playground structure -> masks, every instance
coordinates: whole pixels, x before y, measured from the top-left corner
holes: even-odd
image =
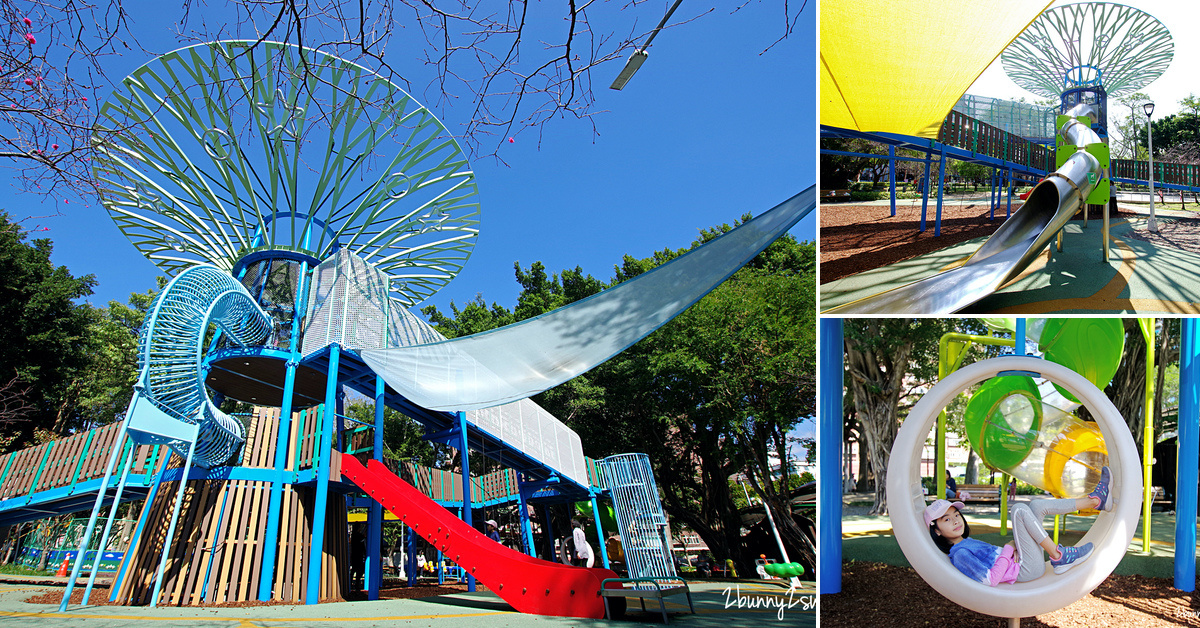
[[[961,267],[831,309],[827,313],[947,313],[957,311],[995,291],[1022,271],[1057,237],[1057,251],[1063,251],[1062,229],[1081,208],[1087,225],[1087,206],[1104,206],[1101,261],[1109,262],[1109,209],[1113,204],[1112,183],[1144,184],[1152,177],[1157,188],[1200,192],[1200,170],[1188,165],[1155,163],[1153,175],[1146,162],[1108,159],[1108,98],[1136,91],[1156,78],[1168,67],[1174,51],[1169,32],[1157,19],[1137,9],[1099,2],[1068,5],[1043,12],[1026,27],[1022,20],[1038,15],[1037,3],[1013,4],[1002,9],[1015,40],[995,43],[1010,77],[1028,90],[1059,99],[1057,147],[1047,148],[1038,124],[993,103],[977,108],[972,96],[964,95],[934,131],[917,137],[902,125],[905,115],[850,129],[845,123],[866,116],[858,110],[852,118],[828,103],[822,111],[822,137],[861,138],[888,145],[888,156],[827,150],[822,153],[888,159],[892,217],[896,215],[895,164],[901,160],[925,162],[920,232],[925,231],[931,185],[938,190],[934,235],[940,235],[946,159],[950,158],[992,167],[990,220],[1004,207],[1006,223]],[[847,106],[882,108],[883,103],[853,89],[857,80],[867,84],[868,77],[847,77],[848,72],[884,71],[851,62],[854,52],[846,52],[838,76],[829,80],[845,98],[857,98]],[[1037,183],[1022,209],[1011,213],[1014,182],[1019,180]],[[914,6],[880,4],[870,8],[902,20],[913,20]],[[1031,133],[1022,137],[962,112],[974,110],[998,124],[1006,119],[1014,130]],[[1080,169],[1079,152],[1089,152],[1100,164]],[[926,153],[924,159],[896,156],[897,147]],[[954,74],[964,91],[976,75]],[[994,57],[982,52],[977,56],[979,73]],[[931,163],[935,157],[940,165],[937,183],[931,181]],[[908,76],[912,73],[888,66],[887,75]],[[852,9],[823,6],[822,14]],[[1046,187],[1058,188],[1059,200],[1054,197]],[[922,53],[909,57],[928,62]],[[886,107],[906,106],[889,100]],[[1084,121],[1074,125],[1063,116]],[[950,45],[933,55],[956,49]],[[1000,120],[990,116],[999,110]]]
[[[465,571],[471,591],[477,578],[520,611],[603,618],[608,589],[639,598],[682,583],[674,572],[664,516],[652,483],[622,483],[633,499],[614,503],[622,525],[643,531],[624,553],[643,558],[624,580],[605,568],[575,568],[537,559],[526,505],[589,501],[599,529],[598,499],[609,494],[603,477],[633,464],[622,456],[600,464],[584,458],[578,434],[527,398],[594,367],[676,316],[788,230],[816,205],[813,187],[695,250],[615,288],[550,314],[476,337],[448,340],[407,310],[453,278],[469,256],[479,226],[475,182],[462,151],[441,122],[400,88],[359,66],[316,51],[283,44],[233,41],[192,46],[164,55],[133,72],[100,111],[101,123],[117,133],[100,146],[96,167],[105,208],[136,247],[173,279],[155,298],[140,336],[138,382],[123,422],[0,458],[0,522],[14,523],[93,507],[78,548],[108,545],[119,503],[146,499],[109,597],[126,605],[280,600],[313,603],[348,593],[347,510],[367,507],[367,597],[378,598],[383,507],[406,524],[411,546],[420,535]],[[426,427],[425,439],[454,446],[461,455],[460,490],[436,495],[431,485],[415,488],[382,463],[384,408],[396,409]],[[517,503],[523,553],[497,545],[474,529],[473,506]],[[470,451],[506,466],[496,477],[470,478]],[[374,401],[374,419],[364,422],[345,415],[348,393]],[[231,416],[219,409],[226,398],[256,406],[251,416]],[[60,608],[65,609],[87,561],[75,559]],[[87,603],[100,568],[92,559],[82,603]],[[657,506],[629,511],[625,503]]]
[[[1149,552],[1149,485],[1149,463],[1142,470],[1126,423],[1097,386],[1110,379],[1120,358],[1119,339],[1104,319],[1056,319],[1031,335],[1038,340],[1042,359],[1024,356],[1025,321],[1018,319],[1014,336],[1019,342],[988,338],[984,343],[1014,346],[1017,355],[987,359],[958,370],[940,370],[941,379],[911,411],[895,440],[888,472],[888,500],[895,537],[907,559],[925,580],[954,602],[980,612],[1004,617],[1027,616],[1047,612],[1075,601],[1103,581],[1121,559],[1133,535],[1142,505],[1142,552]],[[933,546],[918,516],[927,501],[921,490],[919,464],[924,441],[936,422],[942,435],[942,410],[957,394],[980,382],[985,382],[969,403],[966,422],[967,435],[983,459],[1006,473],[1060,480],[1046,483],[1053,495],[1073,497],[1094,485],[1093,465],[1107,463],[1114,473],[1115,510],[1099,513],[1082,541],[1096,544],[1093,555],[1079,567],[1063,575],[1049,573],[1028,583],[984,587],[960,575]],[[1175,528],[1175,587],[1187,591],[1195,590],[1197,421],[1195,356],[1200,349],[1194,319],[1185,319],[1181,355],[1178,481]],[[822,537],[822,593],[840,592],[841,487],[822,486],[821,509],[828,534]],[[822,367],[825,377],[841,371],[841,319],[822,321]],[[824,471],[840,474],[841,456],[840,430],[830,421],[822,425],[823,450],[836,453],[823,460]],[[1073,413],[1080,401],[1097,422],[1081,430],[1076,424],[1048,425],[1040,420]],[[840,379],[822,389],[822,411],[841,402]],[[952,366],[961,362],[961,353],[944,352]],[[938,458],[945,464],[944,440],[938,436]],[[1001,520],[1005,518],[1006,492],[1001,485]],[[1026,384],[1031,377],[1044,382],[1030,389]],[[975,336],[954,339],[967,347]],[[1153,329],[1152,320],[1141,325],[1144,334]],[[989,386],[1006,390],[1004,395],[989,392]],[[945,490],[944,479],[936,486],[940,496]],[[1155,436],[1148,431],[1145,440],[1152,445]],[[1057,455],[1065,465],[1050,464]],[[944,470],[937,469],[934,477],[944,477]]]

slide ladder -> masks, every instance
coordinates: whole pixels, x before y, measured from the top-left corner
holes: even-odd
[[[618,578],[617,574],[608,569],[575,567],[534,558],[495,542],[395,475],[380,462],[371,460],[366,468],[353,456],[342,453],[342,474],[426,540],[518,611],[532,614],[589,618],[605,618],[604,605],[600,592],[602,581],[607,578]]]

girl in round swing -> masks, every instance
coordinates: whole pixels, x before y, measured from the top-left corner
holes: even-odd
[[[1102,469],[1100,482],[1087,497],[1076,499],[1040,499],[1025,503],[1009,504],[1014,541],[998,547],[970,537],[970,527],[960,513],[964,503],[938,499],[924,510],[924,520],[935,543],[950,559],[956,568],[974,580],[992,586],[1004,583],[1026,582],[1042,576],[1046,570],[1041,550],[1049,554],[1055,574],[1060,574],[1088,558],[1092,550],[1091,542],[1070,548],[1054,544],[1042,527],[1042,521],[1046,514],[1065,514],[1086,509],[1110,511],[1114,508],[1109,489],[1111,474],[1107,466]]]

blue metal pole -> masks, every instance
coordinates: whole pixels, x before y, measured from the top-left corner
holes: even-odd
[[[407,584],[410,588],[415,586],[416,582],[418,565],[416,554],[416,534],[412,527],[405,527],[407,538],[406,568],[407,576]]]
[[[458,426],[460,434],[460,439],[462,470],[462,491],[463,495],[462,518],[468,525],[474,526],[472,507],[471,483],[469,459],[469,449],[467,437],[467,426],[465,412],[461,411],[458,414]],[[467,574],[468,592],[476,592],[476,583],[473,575]],[[466,573],[466,568],[462,565],[458,565]]]
[[[889,145],[889,180],[891,217],[896,217],[896,170],[895,149],[895,145]]]
[[[134,454],[136,447],[131,442],[123,466],[117,490],[113,500],[101,539],[96,552],[81,602],[83,605],[87,605],[97,576],[102,555],[110,537],[113,522],[115,519],[122,495],[130,473]],[[77,561],[82,561],[85,555],[81,554],[77,557]]]
[[[373,500],[369,507],[368,518],[367,561],[366,573],[368,600],[377,600],[382,576],[382,565],[381,548],[383,517],[382,506]],[[382,461],[384,426],[384,404],[385,384],[383,379],[377,375],[375,395],[375,424],[372,457],[376,460]]]
[[[142,511],[128,546],[130,550],[137,547],[150,514],[151,506],[156,498],[168,465],[171,450],[167,450],[167,458],[162,461],[161,466],[154,479],[149,492],[143,504]],[[129,565],[132,561],[132,552],[129,551],[121,563],[120,568],[117,576],[110,588],[109,602],[115,602]]]
[[[599,507],[596,494],[592,494],[591,499],[591,504],[596,527],[599,550],[603,567],[607,569],[610,568],[608,555],[606,550],[604,532],[599,511]]]
[[[65,612],[67,608],[74,586],[82,568],[82,558],[90,541],[110,481],[126,439],[128,432],[127,427],[128,419],[121,423],[117,437],[114,441],[106,471],[99,486],[93,509],[81,541],[76,561],[71,573],[58,612]],[[140,393],[135,390],[134,396],[127,412],[127,418],[136,408],[136,404],[140,398]]]
[[[290,440],[290,427],[292,414],[295,378],[301,355],[299,349],[300,319],[307,306],[308,261],[301,263],[292,326],[292,331],[289,346],[291,353],[286,365],[285,379],[278,426],[276,430],[277,440],[274,462],[275,478],[271,485],[267,525],[264,538],[264,552],[259,584],[258,597],[259,601],[269,601],[273,594],[273,580],[277,558],[282,492]]]
[[[1196,589],[1197,509],[1198,469],[1200,465],[1199,443],[1200,421],[1198,398],[1200,390],[1197,368],[1200,364],[1200,338],[1197,334],[1197,318],[1184,318],[1182,322],[1182,329],[1180,353],[1180,372],[1177,453],[1177,481],[1176,494],[1174,588],[1190,592]]]
[[[1016,329],[1014,337],[1014,351],[1015,355],[1022,356],[1026,355],[1025,345],[1026,327],[1027,322],[1025,318],[1016,318]]]
[[[547,545],[546,550],[548,555],[546,559],[555,562],[560,562],[559,557],[556,550],[555,539],[552,525],[550,509],[548,505],[541,508],[544,514],[545,526],[545,533],[547,540]]]
[[[990,206],[989,221],[994,220],[996,207],[998,204],[998,175],[996,170],[993,167],[990,182],[990,194],[989,198],[990,202]]]
[[[935,221],[935,237],[940,236],[940,224],[942,212],[945,181],[946,159],[945,146],[943,145],[941,152],[939,166],[939,188],[937,197],[937,201]]]
[[[924,162],[924,179],[922,199],[922,206],[919,232],[924,232],[926,229],[926,220],[929,195],[929,189],[931,177],[930,167],[931,165],[931,153],[927,152]]]
[[[843,339],[843,320],[835,318],[821,318],[820,323],[820,378],[819,441],[820,453],[819,512],[822,519],[820,527],[819,570],[821,593],[841,593],[842,533],[842,438],[843,432],[842,403],[844,370]]]
[[[1007,200],[1006,219],[1011,216],[1013,191],[1014,184],[1011,166],[1008,171],[1007,188]]]
[[[317,480],[309,560],[305,604],[317,604],[319,600],[328,491],[331,449],[333,445],[333,432],[336,421],[336,413],[339,370],[340,348],[338,344],[331,344],[325,402],[322,411],[321,433],[317,449]]]
[[[530,556],[536,556],[536,553],[532,533],[532,528],[528,512],[528,506],[523,488],[523,474],[518,474],[517,484],[519,512],[521,531],[522,552]]]

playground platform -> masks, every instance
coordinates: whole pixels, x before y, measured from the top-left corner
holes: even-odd
[[[1160,246],[1132,237],[1134,230],[1144,228],[1145,217],[1121,217],[1112,221],[1110,259],[1106,264],[1101,258],[1101,222],[1092,219],[1086,226],[1079,220],[1068,223],[1064,230],[1064,252],[1051,254],[1052,246],[1041,254],[1021,275],[993,294],[971,305],[964,313],[1030,314],[1069,313],[1152,314],[1192,314],[1200,312],[1200,254],[1166,246]],[[824,310],[841,305],[930,276],[962,264],[987,238],[976,238],[945,248],[820,285],[820,308]],[[1180,212],[1161,211],[1158,219],[1161,225],[1173,220],[1197,220],[1183,217]]]
[[[845,514],[842,518],[842,560],[871,561],[906,567],[910,566],[900,549],[892,533],[891,523],[888,517],[856,514]],[[1151,540],[1149,553],[1142,551],[1142,524],[1140,520],[1126,554],[1113,573],[1120,575],[1136,575],[1168,579],[1173,578],[1175,518],[1172,512],[1151,514]],[[971,526],[972,537],[997,545],[1012,541],[1011,527],[1002,535],[999,530],[1001,521],[998,506],[970,504],[964,514]],[[1084,516],[1067,515],[1060,531],[1059,542],[1068,545],[1073,545],[1085,534],[1093,518]],[[849,512],[862,509],[853,506],[870,505],[870,501],[863,502],[861,496],[847,496],[843,499]],[[1052,531],[1053,519],[1048,517],[1045,524],[1048,532]]]
[[[366,628],[377,626],[419,625],[437,628],[567,626],[596,626],[661,625],[656,603],[643,614],[635,602],[625,620],[616,621],[540,616],[518,613],[491,592],[461,593],[417,599],[329,603],[317,605],[283,605],[211,608],[97,606],[75,607],[60,613],[56,604],[31,604],[23,601],[43,591],[62,592],[60,587],[0,579],[0,622],[7,627],[53,628],[59,626],[82,627],[137,626],[211,628],[285,627],[290,628],[331,628],[342,625]],[[721,582],[690,582],[696,614],[689,614],[686,601],[666,600],[671,625],[697,628],[766,625],[778,621],[780,603],[796,605],[783,609],[782,624],[808,628],[816,625],[814,582],[807,582],[790,597],[785,585],[763,581]],[[769,600],[774,606],[754,608],[737,606],[737,589],[743,600]]]

